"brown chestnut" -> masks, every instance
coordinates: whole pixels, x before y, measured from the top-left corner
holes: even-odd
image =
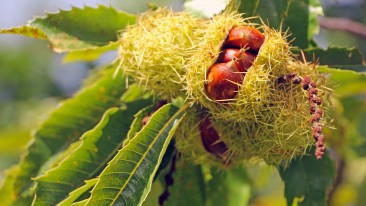
[[[207,81],[205,85],[206,92],[209,97],[214,100],[224,100],[228,101],[232,99],[236,96],[239,86],[243,81],[243,75],[237,70],[234,62],[232,61],[225,63],[217,63],[210,67],[207,73]],[[220,101],[223,102],[225,101]]]
[[[220,136],[212,125],[208,117],[206,115],[201,121],[199,125],[200,132],[202,143],[206,150],[207,151],[212,154],[223,159],[225,159],[225,153],[226,153],[228,149],[226,145],[221,141],[220,140]]]
[[[233,60],[235,61],[235,65],[238,71],[241,72],[247,72],[247,71],[252,65],[256,57],[257,56],[248,51],[241,50],[237,49],[233,49],[232,48],[228,49],[224,49],[220,54],[216,62],[219,63],[225,63]]]
[[[257,29],[253,27],[249,26],[235,26],[230,30],[228,35],[223,45],[224,48],[235,48],[240,49],[244,47],[248,47],[249,50],[256,52],[258,52],[260,48],[264,42],[265,38],[263,34]]]

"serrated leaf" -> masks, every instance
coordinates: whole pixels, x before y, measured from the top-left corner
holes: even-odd
[[[335,163],[332,161],[327,152],[321,160],[317,160],[313,154],[314,152],[314,148],[308,151],[309,155],[304,157],[292,160],[287,168],[282,167],[278,167],[279,172],[281,177],[284,182],[285,186],[285,196],[287,200],[287,205],[291,206],[295,198],[303,198],[303,201],[299,202],[299,206],[326,205],[327,195],[327,191],[331,185],[333,179],[335,175]]]
[[[134,114],[146,105],[151,104],[151,101],[145,100],[140,101],[136,101],[126,105],[123,109],[113,108],[106,111],[101,120],[96,127],[86,133],[81,137],[79,146],[73,151],[71,155],[62,161],[57,167],[52,169],[45,174],[35,179],[37,183],[36,190],[36,197],[32,204],[37,205],[54,205],[60,202],[67,197],[68,193],[80,186],[84,181],[94,176],[98,171],[104,167],[122,145],[122,143],[126,136]]]
[[[148,116],[152,114],[154,110],[154,106],[152,105],[140,110],[136,115],[135,113],[135,118],[130,127],[130,129],[127,135],[127,137],[123,144],[124,146],[128,144],[131,139],[140,131],[143,126],[143,119]],[[173,155],[175,149],[174,146],[174,140],[172,140],[168,146],[168,147],[164,155],[161,163],[158,169],[154,178],[154,181],[162,170],[168,165]],[[123,97],[127,97],[124,94]],[[129,94],[128,97],[132,97]],[[176,106],[176,104],[172,103],[172,104]],[[134,90],[135,89],[131,90],[134,91]]]
[[[247,205],[251,196],[251,190],[249,180],[247,176],[245,168],[242,166],[235,168],[231,168],[230,170],[224,171],[216,169],[211,169],[211,173],[212,179],[208,182],[207,187],[207,201],[206,206],[226,206]]]
[[[15,182],[13,195],[17,197],[17,201],[25,198],[31,201],[33,192],[29,190],[33,183],[31,178],[37,176],[41,167],[50,157],[66,147],[80,137],[82,133],[90,129],[99,121],[105,110],[120,103],[119,99],[125,89],[124,77],[120,75],[115,78],[113,76],[114,70],[112,65],[111,68],[107,69],[102,77],[93,84],[84,88],[73,97],[61,103],[57,109],[50,113],[34,134],[34,138],[20,162],[20,171]]]
[[[298,50],[294,49],[293,52],[301,57],[301,52],[305,53],[305,58],[309,61],[318,60],[320,65],[327,65],[334,68],[340,68],[349,69],[357,71],[366,71],[366,67],[363,64],[363,59],[362,55],[358,49],[354,48],[343,48],[331,47],[326,50],[319,48],[313,48],[302,50]]]
[[[169,206],[204,205],[205,199],[205,189],[202,171],[200,166],[194,165],[189,162],[185,162],[182,160],[177,160],[176,170],[173,174],[174,182],[173,186],[169,186],[169,192],[170,194],[167,201],[164,205]]]
[[[103,205],[141,205],[149,193],[154,176],[159,166],[168,145],[179,123],[182,119],[184,115],[184,109],[178,110],[178,108],[170,104],[167,104],[154,113],[149,122],[145,126],[113,159],[101,174],[97,185],[93,188],[91,197],[86,205],[99,205],[103,202]]]
[[[135,23],[135,16],[124,12],[118,11],[111,7],[100,6],[96,8],[86,7],[81,9],[75,7],[68,11],[61,11],[55,14],[49,14],[43,18],[37,18],[30,23],[30,27],[35,27],[43,31],[47,36],[52,45],[52,48],[57,52],[73,51],[91,49],[98,47],[107,45],[111,42],[117,41],[118,37],[118,32],[128,25]]]
[[[55,167],[63,160],[69,156],[70,156],[75,149],[80,146],[81,142],[82,141],[77,141],[70,144],[67,149],[62,150],[62,152],[59,152],[49,158],[41,167],[38,172],[39,176],[41,174],[43,174],[47,171]]]
[[[131,139],[136,136],[137,133],[141,130],[143,126],[142,122],[144,117],[152,113],[151,112],[153,111],[154,107],[152,105],[147,107],[143,109],[142,109],[137,113],[133,116],[135,117],[130,127],[130,129],[128,132],[126,139],[123,144],[124,146],[128,144]]]
[[[72,205],[75,201],[76,200],[83,194],[88,191],[93,187],[94,187],[97,182],[98,179],[97,178],[93,178],[95,179],[87,180],[86,179],[85,184],[76,189],[71,192],[70,193],[68,197],[58,204],[56,205],[59,206],[67,206]]]

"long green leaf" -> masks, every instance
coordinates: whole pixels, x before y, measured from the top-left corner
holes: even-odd
[[[123,144],[123,145],[127,145],[132,138],[142,129],[143,125],[142,120],[143,122],[144,117],[148,116],[153,110],[154,107],[152,105],[140,110],[136,115],[135,113],[135,118],[132,123],[129,131],[128,132],[127,137]]]
[[[35,179],[37,183],[36,192],[36,198],[33,205],[55,205],[67,197],[68,193],[81,185],[83,181],[89,179],[95,175],[98,171],[104,167],[122,145],[122,143],[126,136],[134,114],[146,105],[151,104],[151,101],[147,100],[142,100],[127,104],[123,109],[113,108],[109,109],[95,128],[87,132],[82,136],[80,145],[73,151],[71,155],[62,161],[59,166],[50,170],[45,174]]]
[[[56,205],[59,206],[68,206],[74,203],[81,195],[90,190],[91,190],[92,186],[93,188],[97,182],[98,179],[97,178],[93,178],[95,179],[87,180],[86,179],[85,184],[78,188],[74,190],[70,193],[68,197],[58,204]]]
[[[124,77],[120,75],[115,78],[113,76],[114,69],[111,67],[105,71],[104,75],[93,84],[83,89],[73,97],[61,103],[57,109],[50,113],[34,134],[33,140],[29,146],[27,151],[23,156],[20,162],[20,171],[15,182],[13,196],[17,196],[17,202],[24,198],[31,202],[33,192],[29,190],[33,183],[31,178],[37,176],[42,165],[53,155],[67,147],[73,142],[77,140],[84,132],[92,128],[99,121],[105,110],[113,106],[120,104],[120,97],[125,89]]]
[[[153,115],[148,123],[113,159],[102,173],[96,186],[93,188],[91,197],[86,205],[141,205],[149,193],[154,176],[159,166],[168,145],[179,123],[182,119],[184,115],[183,109],[178,111],[178,108],[169,103],[161,108]]]
[[[119,31],[127,26],[127,25],[135,23],[135,16],[133,15],[118,11],[111,7],[100,6],[96,8],[86,7],[81,9],[75,7],[68,11],[61,11],[55,14],[49,14],[43,18],[37,18],[29,24],[31,26],[39,29],[44,32],[51,43],[54,50],[58,52],[72,51],[89,49],[101,46],[105,46],[112,42],[117,41]]]
[[[295,197],[304,199],[298,204],[302,206],[326,205],[327,191],[330,186],[335,175],[335,167],[334,162],[330,159],[327,153],[321,160],[317,160],[313,154],[314,149],[309,151],[310,155],[294,160],[290,164],[287,168],[282,167],[278,167],[279,172],[283,181],[285,185],[285,196],[287,200],[287,205],[292,205]]]

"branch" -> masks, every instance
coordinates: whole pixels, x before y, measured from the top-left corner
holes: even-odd
[[[332,30],[338,30],[345,31],[352,34],[366,39],[366,26],[358,22],[348,19],[344,18],[328,17],[319,16],[318,19],[320,27]]]

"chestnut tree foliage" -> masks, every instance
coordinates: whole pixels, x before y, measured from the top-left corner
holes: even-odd
[[[2,205],[170,205],[247,205],[250,201],[252,184],[256,181],[248,176],[246,170],[250,163],[222,170],[193,164],[180,157],[174,146],[174,134],[180,123],[185,120],[188,105],[178,98],[157,108],[160,98],[143,92],[139,86],[130,81],[127,88],[127,78],[120,72],[115,74],[118,63],[112,62],[92,74],[80,90],[72,97],[61,102],[35,130],[32,141],[22,156],[20,162],[7,170],[0,189],[0,201]],[[358,98],[366,82],[362,57],[356,48],[329,48],[325,50],[320,49],[312,39],[318,28],[316,16],[311,8],[321,6],[317,0],[263,0],[242,0],[237,8],[246,17],[259,15],[265,23],[276,29],[288,30],[288,38],[295,47],[292,52],[311,58],[319,59],[320,71],[326,73],[337,86],[335,90],[340,105],[344,104],[344,112],[351,107],[361,108],[365,103]],[[54,52],[66,52],[66,61],[93,61],[105,52],[118,49],[118,33],[128,26],[136,23],[136,16],[111,7],[99,6],[95,8],[88,7],[76,8],[40,17],[23,26],[9,29],[1,29],[0,33],[18,34],[47,41]],[[308,155],[294,158],[288,165],[273,165],[284,182],[284,195],[289,206],[298,198],[299,205],[325,205],[336,174],[336,163],[330,155],[331,151],[337,151],[339,143],[347,145],[348,122],[343,120],[356,117],[356,113],[349,113],[347,118],[340,112],[334,111],[334,131],[329,132],[329,138],[338,141],[334,148],[330,139],[327,151],[321,161],[315,158],[313,148],[308,151]],[[355,151],[356,155],[362,156],[365,152],[361,148],[366,144],[361,141],[358,145],[352,145],[346,148]],[[347,128],[342,134],[337,128]],[[354,103],[350,107],[349,100]]]

